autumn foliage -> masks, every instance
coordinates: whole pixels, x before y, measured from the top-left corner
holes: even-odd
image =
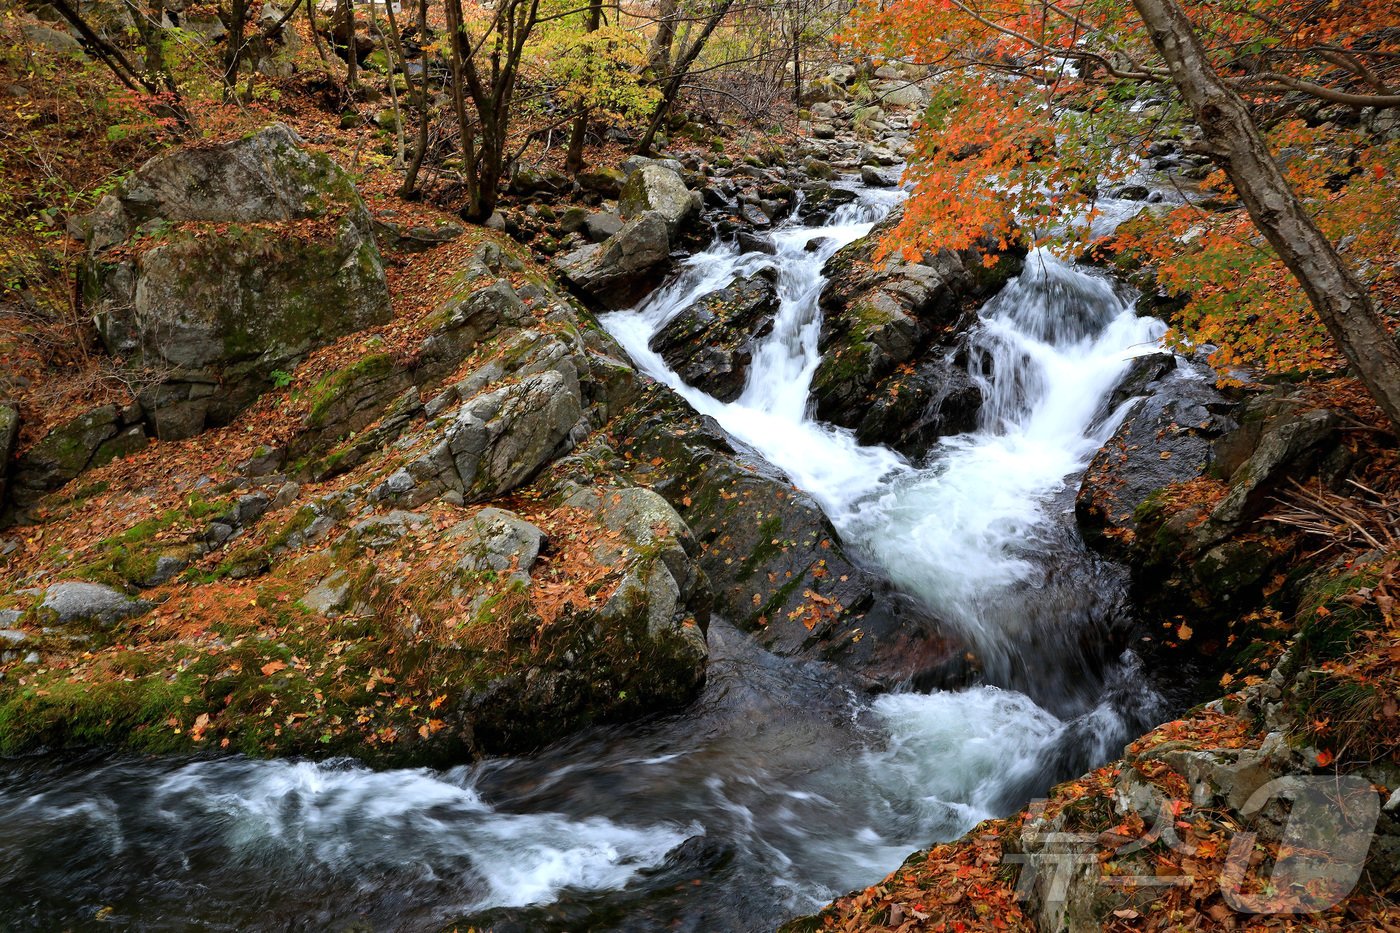
[[[1157,278],[1139,283],[1173,302],[1175,337],[1214,348],[1218,366],[1301,373],[1338,371],[1343,363],[1299,286],[1242,210],[1223,173],[1204,167],[1170,176],[1179,191],[1159,205],[1126,204],[1105,197],[1122,181],[1151,167],[1162,143],[1189,154],[1202,143],[1130,4],[1108,0],[900,0],[862,5],[844,38],[879,57],[913,59],[935,76],[935,91],[907,174],[915,193],[886,248],[912,253],[969,246],[985,233],[1003,237],[1018,229],[1032,241],[1078,251],[1104,232],[1105,211],[1137,213],[1111,247],[1126,271],[1149,267]],[[1313,211],[1316,221],[1385,310],[1400,298],[1395,217],[1400,204],[1400,134],[1395,117],[1400,74],[1400,8],[1383,1],[1328,3],[1315,0],[1242,0],[1233,3],[1184,3],[1216,68],[1250,105],[1289,181]]]

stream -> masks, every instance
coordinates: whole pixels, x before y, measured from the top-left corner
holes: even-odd
[[[1079,474],[1122,417],[1107,401],[1135,355],[1156,350],[1164,327],[1133,312],[1132,297],[1106,278],[1035,251],[1022,274],[982,309],[969,365],[985,396],[979,430],[944,440],[919,464],[810,419],[807,396],[817,353],[822,266],[838,248],[862,236],[898,202],[899,193],[861,188],[861,198],[822,227],[787,226],[771,234],[777,254],[743,253],[724,241],[688,259],[680,273],[637,308],[603,319],[637,365],[719,422],[738,444],[774,464],[823,506],[847,547],[960,632],[982,659],[985,684],[954,692],[858,697],[820,666],[772,656],[719,619],[711,626],[711,669],[703,697],[682,715],[582,734],[532,756],[454,768],[375,771],[348,760],[322,762],[95,758],[11,762],[0,769],[0,919],[6,929],[295,930],[762,930],[884,876],[913,850],[963,833],[981,819],[1010,811],[1053,783],[1113,756],[1171,708],[1131,653],[1104,652],[1125,612],[1122,572],[1087,553],[1073,526],[1072,501]],[[777,268],[781,306],[773,330],[756,349],[747,387],[728,405],[683,384],[647,346],[650,337],[696,298],[766,266]]]

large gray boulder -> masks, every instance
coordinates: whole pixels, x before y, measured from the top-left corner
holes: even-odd
[[[49,586],[39,607],[39,618],[61,627],[88,626],[108,628],[124,620],[141,614],[152,608],[152,604],[130,597],[115,589],[99,584],[79,582],[65,582]]]
[[[307,151],[291,128],[277,123],[256,134],[215,147],[174,149],[149,161],[113,194],[104,198],[87,224],[88,253],[83,272],[83,292],[107,351],[158,380],[140,396],[156,433],[165,439],[191,436],[207,425],[225,424],[270,384],[274,371],[290,369],[304,353],[339,336],[389,321],[391,305],[369,215],[348,175],[325,156]]]
[[[555,260],[554,267],[572,287],[606,306],[623,307],[638,299],[660,281],[669,266],[671,240],[667,220],[661,213],[649,211],[625,223],[620,230],[602,243],[586,245]]]
[[[772,270],[748,276],[738,276],[727,286],[706,296],[681,312],[652,338],[650,345],[684,381],[725,402],[738,398],[745,386],[755,341],[770,331],[779,306]]]
[[[516,381],[497,384],[502,374],[487,367],[462,382],[471,389],[478,378],[495,387],[466,400],[450,417],[435,419],[416,439],[427,448],[376,486],[370,498],[412,506],[449,493],[459,502],[476,502],[499,496],[528,482],[545,464],[570,448],[584,416],[580,382],[572,370],[572,361],[560,360],[559,367],[525,374]]]
[[[630,174],[619,196],[619,209],[624,220],[631,220],[649,212],[657,212],[665,219],[670,236],[674,238],[699,211],[699,205],[678,173],[660,164],[649,163],[641,166]]]

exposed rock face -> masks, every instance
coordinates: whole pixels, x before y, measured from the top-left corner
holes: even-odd
[[[529,571],[538,558],[545,541],[545,535],[539,528],[514,513],[501,509],[488,507],[483,509],[448,532],[457,539],[457,548],[463,555],[457,563],[457,569],[467,574],[483,572],[508,573],[521,582],[529,583]]]
[[[114,194],[105,197],[89,222],[83,292],[108,351],[133,365],[153,371],[160,381],[140,396],[156,434],[164,438],[188,437],[210,424],[224,424],[268,385],[275,370],[289,368],[307,351],[341,335],[388,321],[389,299],[368,213],[347,175],[325,157],[307,152],[291,129],[277,123],[255,135],[216,147],[178,149],[152,159]]]
[[[940,436],[972,427],[980,400],[954,357],[959,336],[966,332],[977,304],[995,292],[1018,270],[1021,252],[1004,253],[990,269],[984,267],[981,254],[942,252],[914,264],[893,256],[879,269],[872,262],[879,239],[899,222],[898,211],[876,226],[872,233],[840,250],[827,264],[828,283],[820,299],[824,315],[819,343],[824,356],[813,377],[812,395],[819,418],[855,430],[862,443],[883,443],[915,456]]]
[[[700,564],[714,585],[717,612],[779,654],[831,661],[876,686],[913,682],[929,687],[957,682],[962,675],[963,649],[934,621],[906,603],[879,578],[861,569],[843,552],[838,538],[817,504],[761,462],[746,459],[734,449],[718,426],[696,415],[672,391],[653,385],[646,400],[618,422],[613,431],[634,467],[636,479],[651,486],[671,503],[692,529],[701,548]]]
[[[582,415],[580,391],[576,379],[571,383],[556,370],[526,377],[517,383],[480,396],[463,405],[445,436],[465,497],[470,501],[492,498],[523,483],[557,452]]]
[[[754,342],[769,332],[779,305],[773,269],[752,275],[736,277],[728,286],[706,296],[681,312],[652,338],[650,345],[684,381],[725,402],[733,401],[741,394],[746,383]]]
[[[1123,554],[1112,542],[1137,529],[1136,512],[1153,493],[1168,485],[1201,477],[1215,460],[1214,442],[1236,426],[1230,415],[1237,406],[1214,388],[1211,374],[1198,364],[1178,360],[1170,354],[1153,354],[1139,358],[1109,402],[1112,409],[1133,398],[1137,399],[1110,440],[1096,453],[1084,475],[1076,501],[1076,517],[1082,534],[1091,545]]]
[[[648,211],[628,221],[615,233],[601,243],[586,245],[555,260],[554,266],[571,286],[607,306],[622,307],[638,299],[660,280],[668,267],[671,242],[667,218],[659,212]]]

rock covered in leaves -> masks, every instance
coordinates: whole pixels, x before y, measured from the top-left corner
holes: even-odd
[[[1021,251],[1014,249],[997,255],[989,269],[975,250],[964,254],[944,251],[915,263],[892,255],[882,265],[874,259],[880,241],[899,221],[898,210],[875,227],[870,234],[838,251],[824,270],[829,281],[820,298],[824,316],[819,343],[824,356],[813,377],[812,395],[819,418],[855,430],[862,443],[884,443],[912,456],[921,453],[936,438],[972,427],[980,400],[965,378],[965,368],[946,359],[954,352],[978,303],[993,294],[1019,267]]]
[[[685,382],[725,402],[734,401],[742,392],[747,380],[754,342],[769,333],[779,305],[775,281],[777,271],[770,268],[751,275],[737,276],[728,286],[708,294],[682,311],[651,339],[650,345]]]
[[[216,146],[176,148],[149,161],[100,204],[87,223],[88,254],[83,272],[83,292],[106,348],[152,383],[140,396],[156,434],[166,439],[186,437],[229,420],[308,351],[339,336],[389,321],[391,305],[369,215],[348,175],[326,157],[307,151],[292,129],[276,123],[254,135]]]

